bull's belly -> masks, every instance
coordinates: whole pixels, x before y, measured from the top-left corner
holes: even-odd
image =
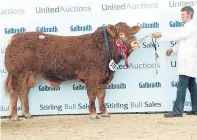
[[[48,81],[55,82],[61,82],[69,80],[73,80],[77,79],[77,74],[76,74],[73,72],[65,72],[67,71],[63,72],[55,72],[51,70],[50,70],[46,71],[46,72],[42,74],[44,78],[48,80]]]

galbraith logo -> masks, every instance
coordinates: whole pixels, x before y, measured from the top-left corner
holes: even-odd
[[[82,26],[78,25],[72,25],[71,27],[70,25],[70,29],[72,32],[83,31],[92,31],[92,26],[90,25],[86,25]]]
[[[54,13],[69,12],[87,12],[91,11],[91,6],[77,6],[67,7],[61,6],[57,6],[55,7],[36,7],[36,13]]]
[[[57,88],[52,88],[51,86],[43,85],[45,86],[41,85],[39,87],[39,91],[60,91],[60,86],[55,87]]]
[[[186,0],[188,1],[169,1],[169,6],[172,7],[179,7],[192,6],[197,6],[197,1],[192,1]]]
[[[42,26],[44,27],[37,27],[36,30],[38,32],[58,32],[58,27],[56,26],[48,27]]]
[[[161,88],[161,84],[158,80],[158,82],[140,82],[139,84],[139,88]]]
[[[142,46],[144,46],[141,48],[152,48],[153,46],[153,42],[147,42],[149,43],[145,42],[142,42]],[[156,46],[157,47],[159,47],[159,43],[157,41]]]
[[[150,23],[145,22],[141,23],[138,23],[136,24],[142,28],[159,28],[159,23],[157,22],[152,22]]]
[[[184,22],[176,21],[170,21],[169,24],[170,27],[184,27]]]
[[[151,69],[160,68],[160,64],[158,63],[149,63],[143,62],[145,63],[136,64],[130,63],[129,66],[130,69],[137,69],[135,70],[142,69]],[[117,69],[127,69],[126,66],[127,65],[119,65],[118,64]]]
[[[25,10],[24,9],[20,9],[8,8],[10,9],[6,9],[0,10],[0,15],[17,15],[22,14],[20,15],[25,14]]]
[[[126,89],[126,84],[125,83],[113,84],[115,83],[111,83],[109,84],[104,88],[107,89]],[[82,84],[73,84],[73,90],[87,90],[87,89],[86,85]]]
[[[159,6],[159,4],[157,3],[143,3],[133,4],[129,3],[126,3],[122,4],[102,4],[102,6],[101,6],[103,11],[112,11],[121,10],[125,10],[130,9],[128,10],[141,9],[146,9],[150,8],[148,9],[154,8],[158,8]]]
[[[4,34],[11,34],[22,33],[26,32],[26,29],[23,27],[19,28],[5,28],[4,32],[6,33]]]

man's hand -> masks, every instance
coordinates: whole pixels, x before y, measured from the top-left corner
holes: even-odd
[[[166,53],[167,56],[170,56],[173,51],[173,49],[171,48],[167,50]]]
[[[160,32],[154,32],[152,35],[152,37],[157,38],[161,37],[162,35],[162,33]]]

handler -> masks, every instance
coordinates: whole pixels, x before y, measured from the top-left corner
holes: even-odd
[[[197,115],[197,89],[196,80],[195,82],[197,75],[197,25],[193,20],[194,11],[192,7],[188,6],[186,6],[181,9],[181,16],[183,23],[184,21],[184,26],[180,31],[172,33],[168,33],[164,32],[165,33],[156,32],[151,35],[155,38],[161,38],[161,40],[166,41],[175,40],[180,41],[180,46],[176,45],[176,47],[171,48],[167,50],[166,55],[169,56],[172,52],[177,53],[177,66],[179,79],[179,83],[177,89],[177,96],[173,107],[173,111],[164,115],[164,117],[182,117],[183,115],[185,98],[186,94],[186,89],[188,88],[191,95],[192,111],[187,113],[189,115]]]

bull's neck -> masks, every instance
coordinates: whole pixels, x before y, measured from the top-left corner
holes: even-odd
[[[110,54],[113,60],[118,64],[120,62],[121,58],[119,54],[118,53],[118,48],[115,43],[115,41],[118,39],[112,38],[110,35],[109,40],[109,46]]]

